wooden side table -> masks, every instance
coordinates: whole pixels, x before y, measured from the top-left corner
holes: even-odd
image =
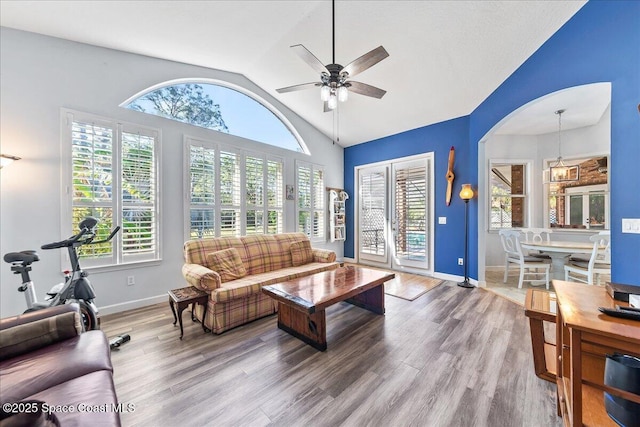
[[[556,318],[557,306],[555,294],[551,292],[535,289],[528,289],[525,301],[525,315],[529,318],[534,362],[534,369],[537,376],[545,380],[556,383],[556,347],[555,342],[549,342],[545,339],[543,322],[556,323]]]
[[[183,335],[183,330],[182,313],[190,304],[192,305],[191,314],[192,321],[198,321],[194,316],[195,304],[201,304],[204,308],[202,320],[202,327],[205,332],[209,331],[204,324],[204,320],[206,316],[209,294],[191,286],[182,288],[176,289],[168,291],[170,307],[174,316],[174,327],[178,321],[179,322],[181,334],[180,338],[182,341]]]

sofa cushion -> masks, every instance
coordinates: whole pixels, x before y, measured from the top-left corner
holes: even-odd
[[[120,426],[120,412],[131,412],[136,410],[136,402],[122,402],[118,403],[112,374],[105,369],[78,376],[29,396],[29,399],[36,399],[46,402],[56,415],[61,426]],[[56,411],[56,408],[71,408],[75,411]]]
[[[211,293],[211,299],[217,303],[227,302],[235,299],[246,298],[252,295],[260,294],[262,286],[271,285],[307,275],[338,268],[339,263],[323,263],[313,262],[300,266],[290,267],[254,275],[249,275],[243,278],[225,283],[219,288],[215,290]]]
[[[0,362],[0,383],[2,391],[1,396],[3,403],[7,401],[20,401],[30,397],[49,402],[47,398],[33,397],[37,393],[82,375],[101,370],[113,372],[110,356],[110,349],[105,334],[99,330],[92,330],[72,338],[61,341],[18,357],[7,359]]]
[[[247,271],[236,248],[225,249],[207,254],[207,261],[210,266],[210,268],[218,273],[223,283],[241,278],[247,276]]]
[[[313,251],[309,240],[303,240],[301,241],[295,242],[290,245],[290,249],[292,257],[292,266],[298,266],[307,264],[313,261]]]
[[[253,235],[241,238],[244,244],[248,259],[248,263],[247,268],[250,275],[272,271],[281,268],[282,259],[282,255],[279,251],[279,247],[273,235]]]

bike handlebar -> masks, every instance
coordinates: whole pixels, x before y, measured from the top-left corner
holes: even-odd
[[[89,238],[84,240],[80,245],[91,244],[95,244],[104,243],[110,241],[120,229],[122,227],[118,226],[114,229],[106,239],[98,241],[92,241],[96,234],[93,230],[97,221],[93,220],[96,222],[87,222],[93,226],[90,228],[87,226],[83,227],[80,232],[76,235],[64,240],[43,245],[41,247],[42,250],[55,249],[65,247],[70,247],[80,240],[85,234],[89,233],[93,234]],[[81,223],[82,225],[86,220]]]
[[[89,231],[87,228],[83,228],[78,234],[62,241],[46,244],[41,246],[41,249],[45,250],[49,249],[53,249],[72,246],[75,243],[84,235]]]
[[[118,232],[121,228],[120,226],[116,226],[107,238],[103,240],[99,241],[93,241],[92,244],[98,244],[107,242],[111,240]]]

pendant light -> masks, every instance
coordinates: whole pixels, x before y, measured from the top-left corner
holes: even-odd
[[[569,166],[565,165],[561,155],[561,133],[562,129],[561,120],[562,114],[567,110],[561,109],[554,112],[558,115],[558,156],[555,164],[549,167],[549,176],[550,182],[564,182],[577,181],[579,178],[579,165]]]

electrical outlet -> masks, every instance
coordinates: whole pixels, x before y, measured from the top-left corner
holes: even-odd
[[[464,261],[463,258],[458,258],[458,265],[460,266],[464,265]]]
[[[130,286],[135,285],[135,277],[133,276],[128,276],[127,279],[127,285]]]

